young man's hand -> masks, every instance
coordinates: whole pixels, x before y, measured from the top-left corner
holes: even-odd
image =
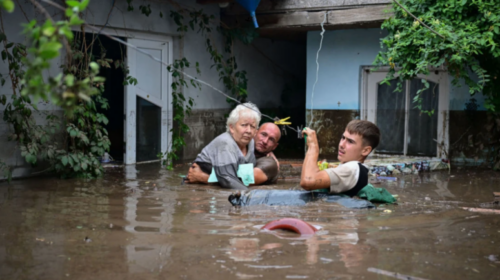
[[[302,136],[307,135],[307,143],[306,143],[308,147],[312,147],[313,146],[318,147],[318,142],[317,138],[316,131],[306,127],[302,132]]]
[[[306,190],[312,190],[326,188],[330,187],[330,179],[328,174],[324,171],[320,171],[317,164],[318,159],[319,155],[319,149],[317,137],[315,131],[309,128],[305,128],[302,134],[307,136],[307,145],[308,147],[303,164],[300,185]]]
[[[192,184],[207,184],[208,182],[209,175],[203,172],[200,168],[196,163],[193,163],[189,169],[188,173],[186,177],[186,182]]]

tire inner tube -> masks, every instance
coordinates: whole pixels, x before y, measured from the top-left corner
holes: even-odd
[[[288,230],[303,235],[314,235],[317,229],[308,223],[299,219],[291,218],[283,218],[276,220],[272,221],[263,226],[261,229],[271,230],[282,229]]]

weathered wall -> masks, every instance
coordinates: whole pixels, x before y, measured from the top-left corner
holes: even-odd
[[[226,131],[226,121],[225,114],[227,114],[231,111],[228,109],[200,109],[194,111],[191,115],[185,119],[190,128],[190,132],[185,135],[185,140],[187,145],[184,150],[183,157],[184,160],[188,160],[196,158],[197,154],[211,141],[220,134]]]
[[[352,120],[359,118],[359,114],[357,110],[313,110],[313,122],[311,126],[312,129],[316,130],[318,138],[318,142],[320,149],[320,160],[325,159],[329,161],[337,161],[338,149],[339,142],[347,124]],[[309,125],[311,118],[311,110],[306,110],[306,121]]]
[[[306,49],[305,44],[258,38],[249,47],[239,42],[235,44],[234,49],[239,69],[247,71],[249,100],[264,108],[276,109],[280,105],[286,85],[292,85],[298,82],[305,84],[305,75]],[[205,38],[201,33],[189,32],[181,37],[174,22],[169,17],[171,6],[166,3],[158,3],[154,5],[154,13],[147,17],[139,12],[139,3],[131,2],[135,7],[134,11],[128,13],[126,0],[108,1],[94,1],[90,3],[86,16],[87,23],[114,29],[129,30],[173,37],[174,43],[174,59],[185,57],[192,62],[199,62],[202,75],[196,75],[195,68],[187,69],[188,73],[194,75],[220,89],[224,89],[216,70],[211,68],[212,62],[205,46]],[[227,112],[229,107],[225,97],[204,86],[201,91],[193,88],[184,89],[184,94],[194,98],[193,115],[185,121],[192,128],[186,137],[187,146],[180,156],[186,159],[193,159],[205,144],[226,129],[223,117]],[[25,39],[21,34],[21,24],[27,22],[24,13],[31,19],[34,15],[42,22],[44,17],[29,4],[19,1],[13,14],[3,13],[4,27],[9,40],[24,43]],[[15,167],[14,176],[28,175],[32,169],[25,165],[14,142],[6,141],[10,128],[0,119],[0,158]],[[182,1],[182,5],[200,9],[219,18],[219,5],[197,5],[195,0]],[[288,98],[292,105],[303,107],[299,103],[306,89],[299,87],[293,93],[300,94],[300,98]],[[223,49],[223,38],[215,31],[211,36],[219,51]],[[5,86],[0,88],[0,94],[10,95],[12,91],[9,81]],[[39,104],[41,110],[58,111],[55,106],[48,104]],[[0,73],[7,73],[7,65],[0,61]],[[54,64],[50,71],[51,74],[59,72],[59,64]],[[48,7],[56,19],[60,15]],[[41,117],[36,117],[39,124],[43,121]],[[3,114],[4,107],[0,107],[0,114]],[[161,10],[163,18],[158,15]]]
[[[496,117],[492,114],[485,111],[475,111],[464,110],[460,111],[450,111],[450,126],[449,130],[450,136],[450,156],[453,165],[460,166],[482,166],[500,168],[500,160],[498,152],[500,148],[498,141],[500,137],[500,118]]]

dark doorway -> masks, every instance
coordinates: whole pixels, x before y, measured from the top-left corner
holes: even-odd
[[[91,41],[95,41],[90,51],[93,56],[93,61],[96,61],[104,56],[106,59],[110,59],[109,64],[110,67],[104,67],[101,65],[99,75],[106,79],[104,86],[104,93],[101,95],[109,101],[109,107],[107,110],[97,107],[98,111],[106,116],[109,121],[107,125],[105,125],[111,144],[109,153],[114,160],[119,161],[123,161],[125,148],[124,143],[124,71],[121,66],[126,57],[126,47],[115,41],[105,36],[89,33],[85,33],[85,40],[89,46]],[[81,32],[75,32],[75,38],[83,40]],[[122,40],[126,41],[126,38],[117,37]]]
[[[137,129],[136,140],[136,162],[155,160],[158,160],[158,155],[161,151],[161,108],[154,104],[138,96],[137,97],[137,106],[136,110],[137,114],[136,129]]]

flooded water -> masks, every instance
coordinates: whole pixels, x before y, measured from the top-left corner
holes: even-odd
[[[500,215],[468,212],[461,207],[487,207],[499,209],[489,203],[493,201],[492,191],[500,191],[500,174],[491,171],[471,170],[456,170],[450,175],[446,172],[440,172],[403,176],[396,182],[385,182],[375,186],[387,188],[390,192],[399,196],[399,204],[368,210],[352,210],[324,201],[310,203],[302,207],[282,207],[256,206],[241,208],[232,207],[227,199],[231,192],[213,186],[181,185],[179,175],[187,171],[186,165],[172,172],[161,169],[156,165],[139,165],[109,169],[104,178],[90,181],[37,178],[0,183],[0,279],[363,279],[500,279]],[[294,233],[282,232],[274,234],[260,231],[259,227],[272,220],[284,217],[296,217],[323,228],[313,238],[302,239]],[[298,181],[264,188],[299,189]]]

